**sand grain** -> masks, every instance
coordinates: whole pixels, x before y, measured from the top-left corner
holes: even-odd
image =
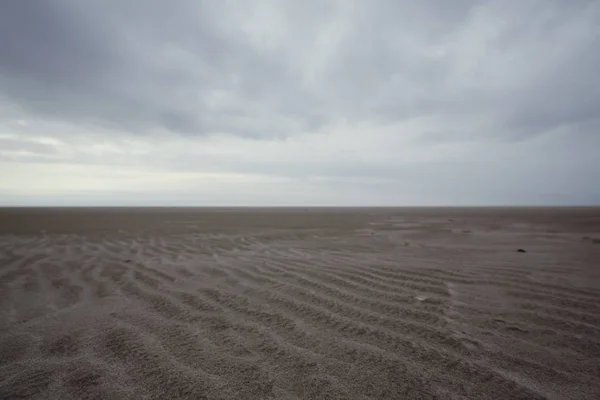
[[[194,399],[410,399],[431,398],[600,399],[600,248],[594,238],[600,237],[600,209],[285,209],[0,209],[0,398],[105,399],[169,398]]]

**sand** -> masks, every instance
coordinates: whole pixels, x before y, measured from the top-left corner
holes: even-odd
[[[71,399],[512,399],[600,399],[600,209],[407,209],[0,209],[0,398]]]

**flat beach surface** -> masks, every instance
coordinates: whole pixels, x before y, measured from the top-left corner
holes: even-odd
[[[0,209],[0,399],[344,399],[600,399],[600,208],[503,208],[294,209]]]

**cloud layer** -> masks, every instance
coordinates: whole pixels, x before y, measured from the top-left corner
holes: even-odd
[[[0,7],[0,204],[279,205],[383,205],[600,204],[600,77],[600,3],[596,1],[391,1],[233,1],[90,0],[82,3],[70,0],[1,1]]]

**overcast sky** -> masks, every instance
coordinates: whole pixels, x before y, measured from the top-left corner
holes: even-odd
[[[508,205],[600,204],[600,1],[570,0],[437,0],[419,1],[397,0],[253,0],[0,0],[0,203],[6,205]]]

